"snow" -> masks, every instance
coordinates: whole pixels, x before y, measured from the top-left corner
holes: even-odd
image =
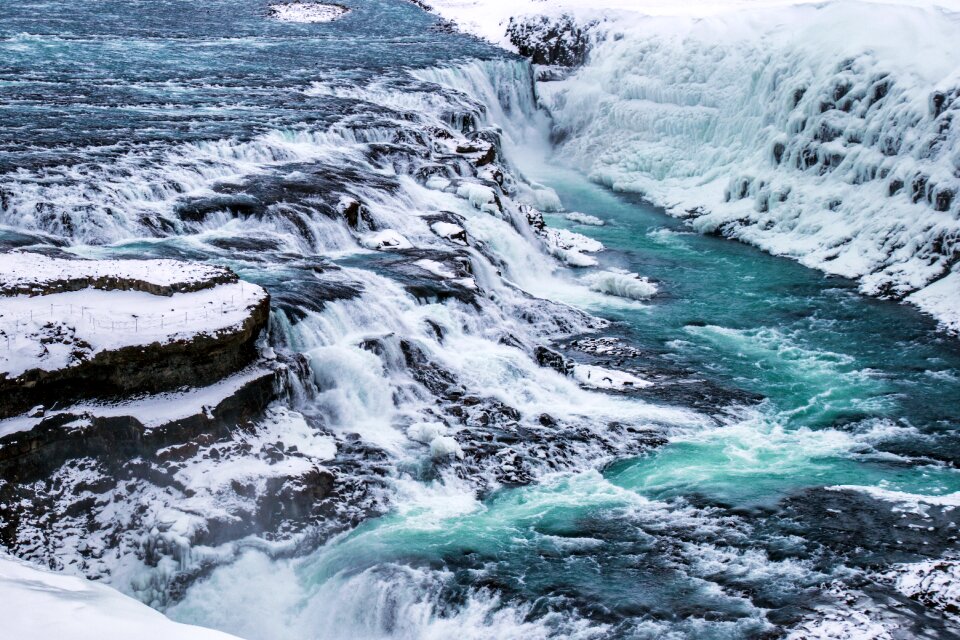
[[[155,260],[86,260],[59,258],[31,252],[11,251],[0,254],[0,293],[24,293],[36,291],[77,280],[112,279],[137,281],[160,287],[174,288],[188,286],[195,289],[198,284],[215,280],[231,280],[235,278],[229,270],[211,265],[163,259]]]
[[[861,612],[853,610],[843,610],[839,611],[825,611],[821,617],[805,622],[793,630],[786,636],[786,640],[893,640],[894,637],[884,625],[872,619],[867,615]]]
[[[392,229],[386,229],[379,232],[366,235],[361,238],[361,244],[366,248],[375,250],[398,249],[409,249],[413,246],[408,239],[398,232]]]
[[[541,231],[541,235],[547,247],[548,251],[569,266],[574,267],[589,267],[597,264],[596,259],[584,254],[603,251],[604,247],[602,243],[584,235],[564,229],[546,227]]]
[[[40,415],[32,411],[26,415],[0,420],[0,438],[15,432],[30,430],[44,419],[54,415],[66,414],[107,418],[125,416],[134,417],[147,428],[155,428],[202,413],[215,407],[249,383],[257,379],[274,375],[272,370],[260,367],[251,367],[221,380],[212,385],[181,391],[155,394],[117,402],[85,402],[54,411],[48,411]]]
[[[496,213],[499,211],[495,204],[496,196],[492,188],[486,186],[473,183],[463,183],[457,189],[457,195],[468,200],[472,206],[483,211],[491,213]]]
[[[373,249],[379,251],[386,249],[409,249],[414,246],[398,231],[391,229],[386,229],[373,233],[369,233],[360,239],[360,243],[368,249]]]
[[[231,458],[221,457],[215,465],[200,457],[191,458],[176,474],[176,479],[185,486],[190,488],[193,494],[180,508],[188,512],[208,513],[212,505],[220,499],[229,500],[229,488],[234,482],[251,483],[261,486],[264,494],[269,491],[268,478],[295,478],[318,468],[317,463],[333,459],[337,450],[333,436],[319,433],[308,424],[302,414],[283,407],[273,407],[258,427],[258,432],[247,437],[245,441],[254,450],[261,450],[265,445],[269,446],[281,438],[285,451],[295,447],[298,455],[285,455],[278,460],[250,456]]]
[[[951,617],[960,619],[960,563],[956,560],[935,560],[923,562],[896,565],[888,577],[893,579],[897,590],[907,596],[944,612]]]
[[[0,375],[16,377],[31,369],[51,371],[73,366],[102,352],[127,347],[194,339],[197,335],[213,335],[238,328],[249,318],[251,308],[261,303],[268,294],[258,286],[240,281],[191,292],[160,296],[140,291],[85,289],[41,296],[20,295],[0,298]]]
[[[635,300],[646,300],[657,294],[658,288],[656,284],[637,274],[617,269],[599,271],[589,274],[583,278],[591,290],[613,296]]]
[[[614,370],[593,365],[575,364],[573,370],[573,377],[582,385],[598,389],[619,390],[625,390],[645,388],[654,385],[651,382],[624,372]]]
[[[960,272],[954,270],[950,274],[908,297],[907,300],[938,319],[944,326],[955,332],[960,332]]]
[[[128,640],[133,637],[142,640],[236,640],[236,636],[200,627],[176,623],[143,604],[106,586],[77,577],[49,572],[0,552],[0,600],[3,612],[3,626],[6,637],[22,640]]]
[[[564,215],[564,218],[570,221],[580,224],[591,226],[604,226],[605,222],[601,219],[595,216],[578,212],[572,212]]]
[[[273,4],[269,7],[271,16],[283,22],[304,23],[318,23],[331,22],[340,18],[348,13],[350,9],[337,5],[324,4],[318,3],[294,2],[285,4]]]
[[[463,244],[462,238],[466,237],[464,228],[456,224],[440,221],[431,224],[431,229],[438,235],[444,238]]]
[[[428,259],[422,259],[414,262],[414,264],[434,275],[443,278],[451,279],[457,276],[444,264],[434,260]]]
[[[699,18],[749,9],[766,8],[780,8],[809,3],[817,4],[822,0],[685,0],[681,2],[674,0],[552,0],[548,3],[541,0],[430,0],[428,4],[438,14],[457,25],[461,29],[479,36],[491,42],[511,48],[504,34],[510,18],[539,15],[558,16],[564,14],[570,14],[583,19],[601,19],[633,13],[649,16],[680,16]],[[880,0],[875,4],[896,4],[921,6],[932,5],[955,9],[960,5],[956,0]]]

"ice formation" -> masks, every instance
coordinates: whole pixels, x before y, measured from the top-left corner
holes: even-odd
[[[576,212],[573,212],[564,214],[564,218],[574,223],[592,226],[604,226],[605,222],[598,217],[592,215]]]
[[[613,189],[640,193],[676,216],[688,218],[697,230],[736,238],[827,272],[858,280],[864,293],[913,302],[951,328],[960,331],[960,283],[957,256],[960,227],[960,131],[955,121],[960,104],[960,3],[894,3],[699,2],[682,4],[659,2],[554,3],[481,1],[464,3],[440,0],[435,9],[464,27],[506,46],[535,49],[537,39],[549,38],[553,48],[587,47],[584,65],[571,73],[547,74],[538,86],[541,100],[553,116],[560,144],[559,156]]]
[[[609,270],[600,270],[585,276],[583,280],[587,283],[591,290],[610,295],[635,300],[646,300],[656,295],[658,288],[656,284],[637,274],[615,269]]]

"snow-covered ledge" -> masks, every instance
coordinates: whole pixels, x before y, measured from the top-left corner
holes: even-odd
[[[254,341],[267,322],[270,296],[259,286],[242,282],[228,269],[168,260],[77,260],[17,251],[0,255],[0,416],[10,416],[38,405],[84,397],[108,397],[208,384],[245,366],[255,357]]]

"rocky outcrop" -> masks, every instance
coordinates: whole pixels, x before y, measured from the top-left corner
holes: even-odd
[[[89,261],[52,258],[38,254],[12,252],[0,256],[0,265],[40,270],[31,277],[18,276],[8,279],[7,297],[0,297],[0,338],[6,339],[6,351],[0,359],[0,418],[12,416],[38,406],[49,408],[85,398],[112,398],[210,384],[247,366],[256,356],[255,341],[267,324],[270,298],[259,286],[238,284],[236,275],[226,269],[166,261]]]
[[[256,353],[254,342],[267,323],[269,315],[269,298],[265,297],[252,309],[248,318],[235,328],[210,334],[197,334],[190,339],[131,346],[109,351],[103,351],[72,367],[50,371],[33,369],[15,378],[0,378],[0,417],[15,415],[37,405],[55,405],[58,399],[70,399],[120,396],[138,393],[153,393],[189,385],[209,384],[241,368],[253,360]]]
[[[521,55],[530,59],[535,65],[554,65],[564,67],[575,67],[583,64],[590,49],[590,28],[596,25],[596,21],[582,25],[569,15],[565,15],[558,18],[543,16],[530,16],[522,18],[511,18],[506,32],[510,42],[515,46]]]
[[[69,459],[90,457],[111,465],[119,465],[136,457],[155,458],[159,450],[203,437],[210,438],[225,437],[232,426],[248,422],[259,416],[275,396],[282,377],[278,370],[262,369],[238,385],[237,389],[211,406],[200,406],[195,414],[173,420],[157,426],[146,426],[134,403],[129,406],[131,415],[116,415],[116,410],[98,413],[96,405],[75,407],[40,418],[35,426],[0,437],[0,478],[12,482],[24,482],[38,480],[48,475]],[[169,396],[166,401],[177,402],[177,396]]]

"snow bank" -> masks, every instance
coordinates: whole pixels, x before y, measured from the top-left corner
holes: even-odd
[[[559,229],[546,227],[541,230],[540,234],[544,240],[549,252],[568,265],[574,267],[589,267],[597,264],[596,259],[584,254],[604,251],[603,243],[581,234],[564,229]]]
[[[437,261],[429,259],[421,259],[413,263],[428,272],[439,277],[451,279],[456,277],[456,274],[447,266]]]
[[[207,386],[181,391],[155,394],[117,402],[83,402],[58,410],[19,416],[0,420],[0,438],[16,432],[30,430],[45,419],[58,414],[99,417],[103,418],[129,416],[136,419],[147,428],[154,428],[203,413],[216,406],[254,380],[275,375],[272,370],[261,367],[252,367]]]
[[[149,607],[104,585],[88,581],[82,578],[53,573],[33,566],[0,552],[0,603],[2,603],[4,632],[7,637],[23,640],[49,640],[53,638],[64,640],[175,640],[236,640],[235,636],[200,627],[176,623]]]
[[[650,16],[676,16],[703,17],[747,9],[787,7],[793,5],[816,3],[821,0],[687,0],[680,2],[673,0],[553,0],[547,3],[542,0],[430,0],[427,4],[437,13],[456,25],[461,29],[508,48],[513,48],[505,34],[511,18],[545,15],[549,16],[572,15],[585,21],[591,19],[609,19],[631,14],[640,14]],[[928,0],[878,0],[875,4],[895,4],[921,6],[933,5],[954,8],[960,6],[955,0],[943,0],[939,2]]]
[[[572,212],[564,215],[564,218],[570,221],[580,224],[591,226],[604,226],[605,222],[601,219],[595,216],[578,212]]]
[[[270,16],[282,22],[305,23],[318,23],[331,22],[340,18],[348,13],[349,9],[343,6],[327,4],[298,2],[283,4],[273,4],[269,6]]]
[[[573,366],[573,376],[581,385],[599,389],[618,390],[622,391],[650,387],[653,383],[627,373],[592,365],[578,364]]]
[[[821,616],[807,621],[795,628],[786,636],[786,640],[893,640],[894,636],[890,632],[882,623],[872,619],[865,613],[850,609],[832,611],[824,611]]]
[[[392,229],[386,229],[379,232],[369,234],[361,238],[361,243],[365,248],[376,250],[399,249],[407,249],[413,246],[408,239],[398,232]]]
[[[956,560],[936,560],[923,562],[897,565],[888,577],[892,578],[898,591],[911,598],[920,602],[929,607],[941,610],[951,617],[960,619],[960,563]]]
[[[431,229],[439,236],[461,244],[466,244],[466,232],[462,226],[447,222],[439,221],[431,224]]]

